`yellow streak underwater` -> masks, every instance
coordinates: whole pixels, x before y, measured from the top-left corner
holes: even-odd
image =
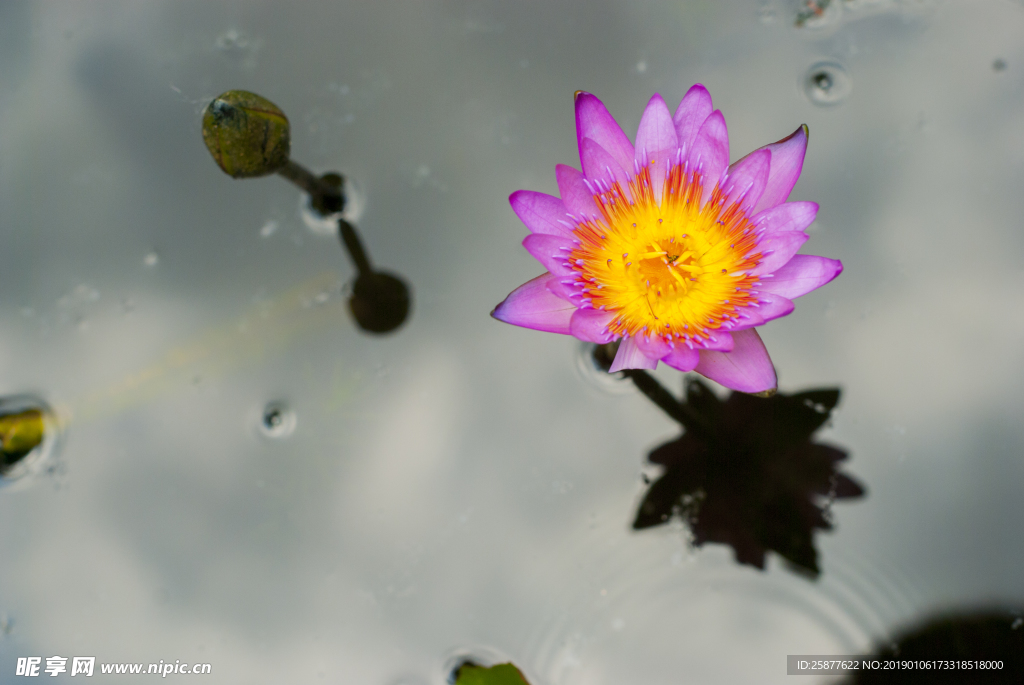
[[[244,364],[258,361],[268,353],[286,347],[302,335],[332,323],[351,321],[344,298],[332,293],[322,305],[315,299],[323,293],[337,291],[341,276],[333,272],[325,272],[288,290],[269,301],[256,304],[240,317],[213,328],[172,349],[154,363],[126,376],[109,386],[57,408],[62,427],[73,421],[80,422],[108,417],[172,391],[187,387],[198,374],[203,380],[223,375]]]

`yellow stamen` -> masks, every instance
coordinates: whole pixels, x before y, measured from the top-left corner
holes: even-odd
[[[608,329],[616,336],[635,335],[644,330],[670,338],[682,338],[700,343],[725,321],[737,318],[738,311],[755,302],[750,288],[759,280],[747,273],[757,265],[761,257],[753,227],[745,213],[736,205],[726,203],[718,186],[702,206],[703,180],[697,172],[687,174],[677,165],[667,175],[660,204],[655,201],[649,169],[644,167],[628,185],[628,195],[618,183],[594,197],[602,217],[578,223],[573,230],[580,244],[569,256],[570,263],[588,285],[588,295],[594,308],[602,307],[615,315]]]

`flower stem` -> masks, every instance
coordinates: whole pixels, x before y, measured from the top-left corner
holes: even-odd
[[[331,190],[326,184],[322,184],[318,178],[304,167],[289,159],[287,163],[277,170],[277,173],[291,181],[312,196],[321,193],[328,192]]]
[[[640,391],[673,419],[680,423],[686,430],[704,438],[710,437],[711,430],[704,419],[696,414],[685,401],[679,401],[652,376],[644,370],[634,369],[629,369],[622,372],[631,379]]]

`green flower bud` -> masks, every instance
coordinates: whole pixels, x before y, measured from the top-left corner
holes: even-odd
[[[254,93],[238,90],[224,92],[213,100],[207,108],[203,118],[202,130],[204,142],[216,162],[224,172],[235,178],[257,177],[272,174],[289,162],[290,150],[290,127],[287,117],[275,104]]]

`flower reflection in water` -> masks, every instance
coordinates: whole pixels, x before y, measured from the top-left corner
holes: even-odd
[[[779,394],[763,399],[734,391],[724,402],[698,379],[689,380],[684,401],[678,402],[646,372],[631,369],[625,372],[640,390],[685,427],[684,435],[653,450],[648,459],[664,468],[662,475],[651,484],[640,505],[633,526],[637,531],[666,523],[676,514],[690,526],[695,546],[714,541],[732,546],[738,562],[764,569],[766,552],[773,549],[796,569],[816,577],[821,572],[812,533],[832,528],[829,510],[832,500],[860,497],[866,492],[863,486],[837,468],[848,454],[840,448],[812,441],[813,434],[828,420],[841,395],[839,389],[816,389],[790,395]],[[598,347],[595,357],[607,364],[613,351]]]

